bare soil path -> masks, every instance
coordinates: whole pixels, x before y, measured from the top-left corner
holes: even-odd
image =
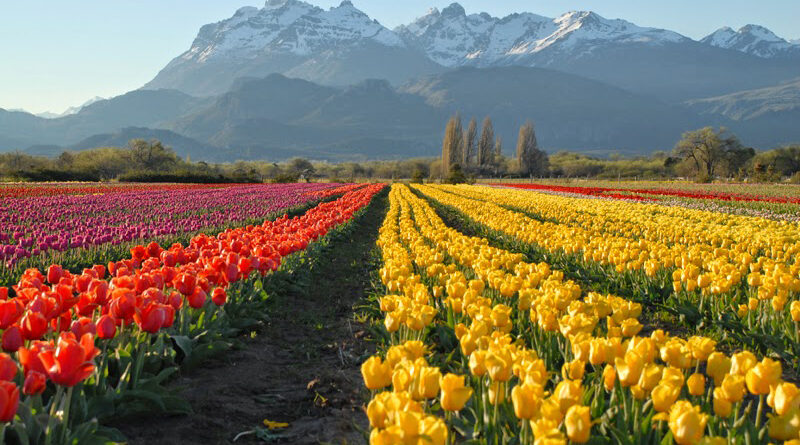
[[[155,416],[126,419],[114,425],[134,444],[229,444],[240,433],[261,426],[264,419],[291,424],[288,428],[262,432],[261,439],[254,434],[241,437],[235,444],[264,442],[302,444],[330,443],[339,444],[365,443],[368,424],[363,408],[365,397],[359,370],[360,363],[370,354],[370,345],[364,338],[364,327],[356,321],[354,307],[363,302],[370,287],[372,273],[380,266],[374,244],[388,204],[385,192],[378,195],[361,218],[354,222],[351,230],[331,237],[330,244],[319,254],[277,278],[279,291],[269,292],[273,300],[268,321],[252,338],[243,339],[241,348],[224,354],[181,376],[172,384],[182,388],[181,394],[191,403],[194,413],[187,416]]]

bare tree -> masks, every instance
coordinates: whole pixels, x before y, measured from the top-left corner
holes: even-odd
[[[693,164],[698,178],[707,179],[712,179],[716,173],[717,168],[728,159],[729,155],[733,154],[741,150],[741,144],[734,135],[730,135],[724,127],[717,131],[710,127],[706,127],[684,133],[681,140],[676,145],[674,151],[675,155]]]

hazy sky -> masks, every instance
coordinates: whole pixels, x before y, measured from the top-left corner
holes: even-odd
[[[60,112],[70,106],[78,105],[95,96],[114,96],[139,87],[154,77],[156,73],[174,57],[188,49],[200,26],[229,17],[239,7],[249,5],[262,6],[263,2],[247,0],[0,0],[0,107],[8,109],[21,108],[34,112],[52,111]],[[469,13],[485,11],[500,16],[513,12],[527,11],[553,17],[570,10],[593,10],[608,18],[623,18],[640,25],[672,29],[697,40],[722,26],[739,27],[749,23],[762,24],[786,39],[800,39],[800,27],[796,24],[800,13],[800,0],[672,0],[668,1],[614,0],[462,0],[462,4]],[[425,0],[353,0],[354,5],[390,28],[410,21],[423,14],[431,7],[445,8],[451,1]],[[325,8],[337,5],[340,1],[314,0],[315,4]]]

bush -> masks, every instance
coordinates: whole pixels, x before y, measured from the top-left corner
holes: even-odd
[[[450,173],[448,177],[448,183],[453,184],[466,183],[467,179],[459,164],[453,164],[450,170]]]
[[[134,171],[120,175],[117,179],[122,182],[141,182],[145,183],[156,182],[191,183],[219,183],[240,182],[231,177],[226,176],[219,174],[183,171],[173,172],[152,172]],[[253,181],[243,181],[247,183]]]
[[[271,181],[273,183],[296,183],[299,179],[299,175],[295,173],[281,173],[274,177]]]

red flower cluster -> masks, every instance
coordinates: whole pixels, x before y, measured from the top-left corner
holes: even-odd
[[[343,194],[351,191],[356,190],[365,186],[366,185],[357,183],[355,184],[347,184],[332,188],[321,190],[308,192],[305,194],[313,196],[319,199],[322,199],[336,195]]]
[[[7,352],[16,352],[25,374],[23,393],[32,394],[43,392],[47,378],[58,385],[71,387],[87,378],[94,370],[94,358],[99,352],[94,345],[94,338],[108,339],[114,337],[118,326],[136,325],[143,332],[154,333],[173,325],[178,311],[186,304],[193,308],[203,307],[209,298],[219,307],[227,301],[226,286],[256,273],[265,274],[278,268],[283,257],[302,249],[334,227],[349,220],[355,212],[366,206],[385,185],[377,184],[347,192],[339,199],[316,206],[301,216],[292,218],[284,217],[258,225],[228,230],[215,236],[197,235],[187,247],[177,243],[165,250],[155,243],[131,248],[131,258],[85,269],[81,274],[73,274],[58,265],[51,265],[44,274],[36,269],[28,269],[13,288],[16,297],[8,299],[8,288],[0,288],[0,327],[2,331],[2,348]],[[0,422],[7,411],[15,413],[19,397],[17,386],[9,381],[17,374],[17,364],[3,353],[0,357]]]

